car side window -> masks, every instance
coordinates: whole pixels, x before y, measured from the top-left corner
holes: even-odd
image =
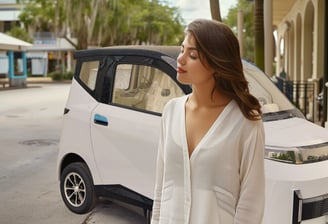
[[[87,62],[83,62],[81,68],[79,76],[79,78],[90,90],[94,90],[95,88],[97,76],[99,64],[99,61],[85,61]]]
[[[151,112],[162,113],[164,106],[170,99],[184,95],[184,93],[174,80],[170,78],[170,76],[164,72],[154,67],[142,65],[122,64],[118,64],[115,75],[114,87],[112,103]]]

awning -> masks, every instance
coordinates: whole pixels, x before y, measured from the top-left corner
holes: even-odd
[[[27,47],[29,47],[33,46],[33,45],[29,43],[16,38],[10,36],[0,32],[0,50],[6,50],[21,51],[25,51]]]

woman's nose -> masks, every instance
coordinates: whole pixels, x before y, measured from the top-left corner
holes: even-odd
[[[185,64],[185,60],[183,52],[182,54],[181,52],[178,56],[177,60],[179,64],[185,65],[183,64]]]

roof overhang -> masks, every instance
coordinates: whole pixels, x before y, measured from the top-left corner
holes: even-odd
[[[0,50],[4,50],[21,51],[26,51],[27,48],[33,46],[33,45],[29,43],[16,38],[10,36],[0,32]]]
[[[278,25],[283,22],[283,20],[291,9],[297,0],[272,0],[272,13],[273,17],[272,20],[272,24],[277,26]]]

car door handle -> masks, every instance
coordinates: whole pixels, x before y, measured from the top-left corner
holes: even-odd
[[[95,114],[94,117],[94,123],[97,124],[105,126],[108,126],[108,119],[104,116],[99,114]]]

